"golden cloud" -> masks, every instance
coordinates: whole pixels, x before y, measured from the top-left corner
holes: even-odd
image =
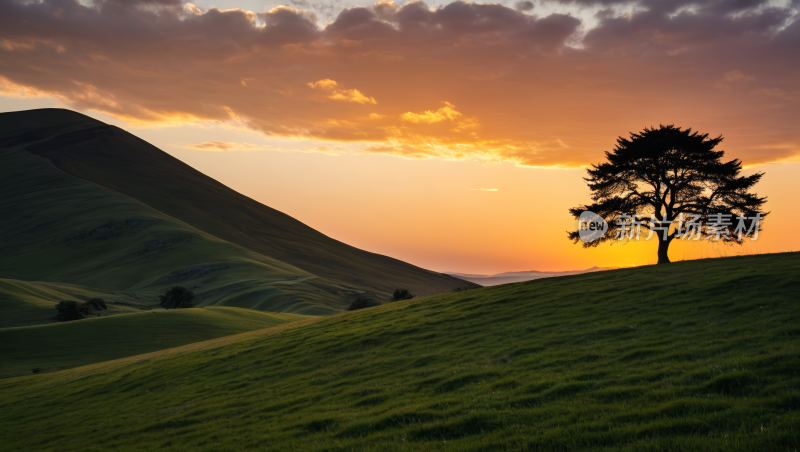
[[[308,83],[309,87],[323,90],[329,93],[327,97],[331,99],[362,104],[377,104],[374,98],[365,96],[358,89],[339,89],[336,81],[328,79],[324,79],[312,83]]]
[[[445,106],[435,111],[428,110],[422,113],[417,113],[409,112],[401,114],[401,119],[404,121],[416,124],[422,123],[427,124],[431,124],[447,120],[453,120],[463,115],[457,111],[456,111],[453,105],[447,102],[444,102]]]
[[[202,143],[192,144],[187,144],[183,146],[183,148],[206,151],[220,151],[224,152],[229,151],[259,151],[284,150],[282,149],[267,145],[260,145],[248,143],[223,142],[221,141],[207,141]]]

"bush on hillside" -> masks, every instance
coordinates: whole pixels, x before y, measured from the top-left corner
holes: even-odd
[[[475,287],[459,287],[454,289],[453,288],[452,292],[461,292],[469,290],[475,289]]]
[[[93,298],[83,304],[87,306],[91,309],[93,309],[97,311],[107,310],[107,306],[103,299],[99,298]]]
[[[55,307],[57,311],[56,320],[59,321],[69,321],[82,319],[88,311],[88,308],[74,300],[65,300],[58,303]]]
[[[191,308],[194,300],[194,296],[193,292],[183,287],[175,286],[167,291],[165,295],[159,296],[160,304],[164,309],[174,309]]]
[[[412,299],[416,296],[405,289],[398,289],[396,290],[395,290],[392,297],[392,301],[398,301]]]
[[[347,311],[352,311],[367,308],[377,306],[381,304],[372,299],[365,298],[358,298],[352,302]]]
[[[82,303],[71,300],[65,300],[60,302],[55,306],[57,311],[56,320],[59,321],[68,321],[82,319],[90,315],[92,309],[93,310],[98,311],[107,310],[107,306],[103,299],[98,298],[94,298]]]

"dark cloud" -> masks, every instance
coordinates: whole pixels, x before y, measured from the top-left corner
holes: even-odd
[[[671,12],[683,7],[694,6],[717,10],[724,13],[735,12],[761,7],[769,3],[769,0],[545,0],[549,3],[555,3],[567,5],[592,6],[597,6],[606,7],[624,5],[635,5],[641,8],[645,8],[658,11]]]
[[[729,13],[740,12],[743,7],[760,6],[763,2],[753,1],[713,1],[703,3],[699,6],[689,2],[663,2],[652,8],[640,10],[628,16],[604,15],[598,27],[589,31],[585,38],[585,43],[597,50],[647,54],[655,52],[662,53],[683,49],[696,50],[703,46],[725,46],[739,40],[741,44],[750,44],[759,42],[766,44],[773,39],[773,33],[793,15],[790,9],[770,7],[763,8],[756,14],[743,14],[733,18]],[[695,8],[678,11],[677,6],[695,6]]]
[[[379,19],[377,15],[370,9],[362,7],[358,7],[350,9],[346,9],[340,13],[334,22],[326,27],[327,32],[339,34],[349,39],[361,39],[372,38],[392,33],[394,30],[392,26],[385,22]]]
[[[270,44],[304,43],[313,41],[317,37],[319,32],[315,24],[317,19],[312,13],[300,12],[287,7],[279,7],[267,12],[261,12],[256,15],[265,23],[264,29],[260,32],[263,42]]]
[[[395,21],[399,24],[400,29],[404,31],[418,29],[431,29],[436,27],[438,23],[435,11],[431,10],[425,3],[419,1],[407,3],[396,12],[393,16],[389,16],[388,19]]]
[[[598,5],[607,6],[623,4],[638,3],[638,0],[544,0],[548,3],[571,4],[579,5],[584,6],[593,6]]]
[[[480,4],[457,1],[444,6],[436,12],[437,21],[445,30],[456,33],[479,33],[507,31],[511,29],[516,30],[526,27],[529,23],[528,17],[521,14],[514,10],[498,4]]]
[[[430,44],[471,36],[476,39],[490,37],[511,41],[525,40],[536,48],[550,51],[564,45],[567,38],[579,28],[580,21],[570,16],[558,14],[542,17],[534,17],[498,4],[480,4],[458,1],[433,9],[421,1],[409,2],[398,9],[392,2],[377,2],[372,8],[358,7],[343,10],[332,24],[326,27],[325,32],[348,38],[360,40],[382,38],[393,36],[400,40],[426,39]]]
[[[520,11],[530,11],[534,9],[534,4],[530,1],[528,0],[524,0],[526,1],[519,1],[514,4],[514,8]]]

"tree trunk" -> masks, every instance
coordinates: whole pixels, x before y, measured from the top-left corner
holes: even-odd
[[[666,264],[670,263],[668,255],[668,250],[672,237],[667,238],[669,239],[663,240],[664,239],[659,240],[658,253],[658,259],[657,264]]]

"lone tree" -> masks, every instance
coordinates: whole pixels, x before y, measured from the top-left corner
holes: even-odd
[[[359,297],[351,303],[347,310],[352,311],[363,309],[381,305],[374,300],[366,298]]]
[[[592,166],[585,179],[592,193],[593,204],[573,208],[569,211],[579,222],[586,211],[593,212],[599,222],[605,221],[608,227],[598,228],[589,240],[583,230],[567,231],[574,243],[583,241],[583,247],[592,247],[611,240],[630,239],[643,228],[658,238],[658,264],[669,263],[668,248],[673,239],[704,239],[741,244],[746,236],[757,237],[761,219],[767,215],[762,208],[767,199],[749,191],[760,180],[764,173],[741,177],[742,162],[736,159],[723,163],[724,151],[714,149],[723,140],[722,136],[714,138],[672,125],[646,129],[640,133],[631,133],[631,139],[619,137],[613,151],[605,153],[608,162]]]
[[[93,298],[82,304],[89,308],[93,309],[97,311],[107,310],[107,306],[104,300],[100,298]]]
[[[56,320],[62,322],[83,319],[88,310],[85,306],[73,300],[65,300],[59,302],[55,307],[57,311]]]
[[[165,295],[159,296],[161,306],[166,309],[170,309],[191,308],[194,299],[194,295],[192,291],[190,291],[183,287],[175,286],[168,290]]]
[[[396,289],[393,294],[392,299],[392,301],[400,301],[405,300],[412,299],[416,296],[415,295],[411,293],[406,289]]]

